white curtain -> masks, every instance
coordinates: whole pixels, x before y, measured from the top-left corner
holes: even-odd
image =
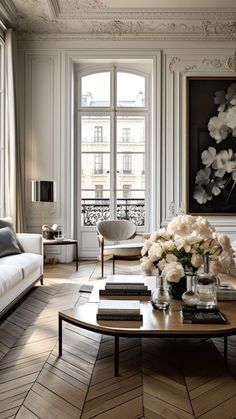
[[[5,115],[4,158],[4,187],[4,197],[3,208],[5,216],[11,216],[17,232],[25,231],[24,218],[24,211],[23,198],[24,194],[21,167],[20,145],[19,128],[17,117],[17,89],[16,78],[17,74],[16,70],[17,56],[15,36],[11,28],[6,32],[5,39]]]

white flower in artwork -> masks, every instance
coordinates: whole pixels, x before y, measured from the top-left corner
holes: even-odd
[[[236,106],[233,106],[227,111],[226,116],[226,123],[228,127],[232,130],[232,134],[235,138],[236,136]]]
[[[200,204],[204,204],[208,202],[206,201],[212,200],[212,195],[209,195],[203,187],[199,185],[196,185],[194,191],[193,196],[196,201]]]
[[[230,127],[226,125],[228,120],[227,118],[227,114],[224,112],[219,112],[218,116],[211,117],[208,123],[208,128],[210,136],[215,139],[217,143],[220,143],[221,141],[226,139],[231,131]]]
[[[227,95],[226,93],[225,98],[232,106],[236,105],[236,83],[234,83],[230,85],[227,90]]]
[[[235,162],[232,160],[233,154],[232,148],[228,150],[221,150],[216,156],[212,164],[212,168],[216,170],[215,172],[215,176],[218,177],[223,177],[226,172],[231,173],[235,167]]]
[[[216,149],[213,147],[208,147],[208,149],[203,151],[201,156],[202,162],[206,167],[208,167],[214,162],[216,155]]]
[[[197,174],[195,179],[195,183],[198,185],[207,185],[210,181],[211,169],[207,167],[208,168],[203,169],[200,169]]]

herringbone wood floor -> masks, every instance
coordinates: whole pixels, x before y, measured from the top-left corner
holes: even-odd
[[[47,266],[45,274],[45,285],[36,287],[0,325],[0,418],[18,418],[29,419],[34,418],[65,419],[70,418],[131,419],[135,418],[180,419],[200,418],[205,419],[231,419],[236,418],[236,346],[236,338],[230,338],[229,347],[229,369],[225,367],[221,354],[223,348],[221,339],[211,340],[137,339],[138,338],[121,339],[120,348],[120,377],[114,377],[113,360],[114,341],[112,337],[106,337],[68,325],[63,332],[63,356],[58,359],[57,334],[57,311],[88,301],[88,294],[78,294],[80,284],[99,277],[100,269],[96,262],[80,262],[78,274],[73,264],[65,265]],[[121,262],[117,266],[117,273],[139,273],[139,265]],[[106,274],[111,273],[111,266],[106,264]]]

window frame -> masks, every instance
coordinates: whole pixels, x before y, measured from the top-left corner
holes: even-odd
[[[145,126],[144,131],[145,142],[144,145],[145,167],[148,167],[147,163],[149,159],[150,151],[148,144],[149,139],[152,132],[151,130],[150,123],[152,119],[151,108],[151,77],[149,72],[138,70],[131,68],[124,66],[121,63],[116,65],[93,64],[78,71],[77,86],[78,97],[77,106],[77,113],[78,117],[77,122],[78,137],[81,138],[81,120],[83,116],[93,115],[110,116],[111,146],[110,153],[111,157],[116,154],[116,146],[117,138],[115,118],[121,116],[138,116],[143,117]],[[116,103],[116,96],[115,91],[116,85],[115,80],[116,74],[118,71],[144,77],[145,83],[145,105],[141,107],[126,107],[114,106]],[[82,83],[81,81],[84,76],[110,71],[110,88],[111,106],[102,107],[94,107],[82,106],[80,98],[82,93]],[[117,196],[121,190],[117,188],[116,182],[117,184],[116,176],[110,176],[110,207],[113,207],[114,213],[111,209],[110,218],[113,219],[116,215],[116,202]],[[139,190],[144,192],[145,212],[147,214],[149,213],[148,209],[150,204],[145,194],[146,188],[149,190],[148,183],[148,174],[145,170],[145,181],[146,187]],[[115,161],[110,161],[110,174],[115,174],[117,171]],[[89,230],[95,227],[81,224],[79,228],[82,230]],[[146,229],[149,222],[146,216],[144,226],[136,226],[140,230]],[[78,187],[80,200],[82,200],[80,175]],[[78,148],[78,159],[81,159],[81,145],[79,139]],[[134,192],[140,189],[133,189]],[[114,198],[114,192],[115,191],[116,195]]]

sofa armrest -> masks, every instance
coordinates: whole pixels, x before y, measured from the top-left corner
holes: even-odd
[[[43,255],[43,239],[41,234],[25,233],[17,233],[17,237],[23,248],[25,252],[29,253],[33,253]]]

